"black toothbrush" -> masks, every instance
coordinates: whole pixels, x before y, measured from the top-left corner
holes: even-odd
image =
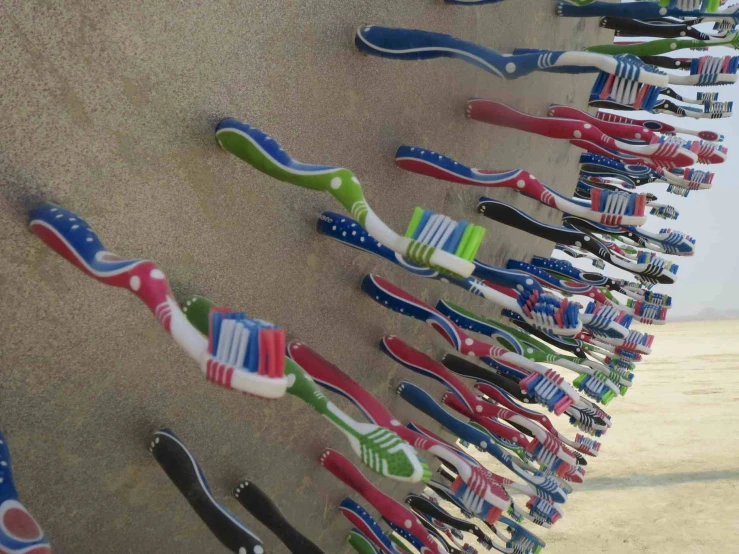
[[[233,495],[246,510],[280,539],[293,554],[324,554],[322,550],[291,525],[271,498],[252,482],[244,479],[233,489]]]
[[[235,516],[217,502],[209,488],[203,472],[194,457],[181,441],[169,429],[163,429],[153,434],[150,444],[150,450],[156,460],[173,483],[187,500],[197,514],[219,541],[234,554],[260,554],[264,552],[263,542]]]

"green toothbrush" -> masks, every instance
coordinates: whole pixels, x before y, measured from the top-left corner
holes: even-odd
[[[430,469],[418,456],[414,448],[392,431],[375,424],[356,421],[327,399],[317,387],[312,377],[288,356],[285,360],[285,374],[288,380],[288,387],[286,392],[300,398],[344,433],[356,455],[372,470],[382,475],[396,480],[416,483],[428,480],[431,475]],[[202,333],[207,335],[210,310],[216,306],[206,298],[199,296],[192,296],[181,307],[189,322]]]
[[[659,39],[641,43],[631,44],[606,44],[593,46],[586,48],[587,51],[604,54],[616,55],[621,54],[630,54],[638,56],[654,56],[689,48],[701,48],[717,46],[727,46],[735,49],[739,49],[739,33],[736,32],[728,34],[723,38],[707,41],[692,39]]]

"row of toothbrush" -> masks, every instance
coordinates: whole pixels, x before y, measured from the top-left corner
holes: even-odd
[[[404,234],[395,233],[369,206],[358,178],[347,168],[296,162],[267,132],[230,117],[218,123],[215,135],[221,148],[279,181],[331,194],[347,213],[323,212],[316,220],[318,234],[381,258],[417,276],[455,285],[491,303],[495,318],[441,298],[432,306],[378,274],[365,275],[359,288],[378,306],[425,323],[452,348],[438,360],[391,333],[378,338],[378,348],[398,365],[443,385],[447,391],[438,399],[407,379],[397,383],[396,394],[460,440],[453,444],[412,420],[405,427],[383,404],[341,368],[303,342],[287,341],[285,329],[220,306],[201,296],[176,299],[163,271],[150,260],[124,258],[108,251],[90,225],[78,215],[56,204],[43,204],[29,212],[30,229],[50,248],[97,281],[134,292],[212,384],[264,399],[278,399],[287,394],[298,397],[345,434],[354,461],[333,449],[325,449],[318,462],[364,500],[361,504],[348,497],[337,507],[353,526],[347,540],[358,553],[475,553],[480,549],[522,554],[538,553],[546,544],[530,528],[550,528],[564,515],[563,505],[584,479],[587,459],[600,455],[599,440],[613,424],[605,406],[631,389],[637,364],[650,354],[654,336],[630,328],[632,323],[665,324],[672,298],[652,288],[676,282],[678,266],[665,256],[692,256],[696,240],[677,230],[644,230],[649,216],[677,220],[678,211],[637,188],[657,181],[679,196],[711,188],[714,174],[692,166],[723,163],[728,153],[717,133],[688,131],[657,120],[627,118],[600,110],[595,116],[568,106],[552,105],[546,117],[527,114],[492,100],[471,99],[459,115],[476,122],[507,127],[569,142],[584,150],[574,196],[563,195],[522,169],[502,171],[469,167],[425,145],[401,145],[394,158],[399,169],[462,185],[512,189],[562,213],[562,225],[547,224],[506,203],[484,196],[469,210],[555,243],[559,253],[588,260],[603,272],[610,266],[630,273],[634,279],[615,278],[596,271],[584,271],[558,256],[507,260],[503,268],[477,258],[486,229],[417,207]],[[536,71],[595,74],[590,100],[591,107],[706,118],[729,117],[732,106],[719,104],[716,93],[698,93],[704,109],[678,106],[664,96],[693,105],[668,85],[712,86],[735,82],[739,58],[701,58],[679,63],[605,51],[568,52],[519,49],[508,55],[437,32],[362,25],[355,34],[355,46],[363,53],[396,60],[461,59],[501,78],[514,79]],[[217,539],[233,553],[264,553],[263,541],[245,523],[216,500],[194,455],[173,432],[165,428],[152,436],[149,446],[153,456]],[[51,550],[42,530],[19,501],[11,475],[8,447],[0,434],[0,552],[43,554]],[[239,503],[295,553],[323,552],[283,516],[268,494],[246,479],[232,490]],[[612,25],[619,7],[658,5],[660,17],[712,21],[688,0],[621,5],[586,1],[559,4],[560,16],[602,15]],[[409,494],[400,502],[382,492],[361,473],[355,462],[388,479],[427,485],[422,494]],[[343,396],[356,406],[361,420],[340,409],[320,389]],[[514,478],[500,475],[470,454],[470,447],[489,455]],[[491,1],[447,0],[451,4],[483,4]],[[435,475],[427,463],[435,458],[440,465]],[[645,13],[617,17],[652,19]]]

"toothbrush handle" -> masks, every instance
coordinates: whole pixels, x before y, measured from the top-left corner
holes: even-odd
[[[382,492],[371,484],[349,460],[333,449],[325,449],[321,456],[321,464],[335,476],[367,500],[374,508],[378,510],[387,521],[398,526],[414,536],[428,548],[429,552],[436,554],[443,554],[415,515],[403,505]]]
[[[439,272],[430,268],[416,265],[386,246],[381,244],[373,237],[356,221],[350,217],[327,211],[322,213],[317,222],[316,228],[319,233],[342,243],[368,253],[374,254],[387,260],[418,276],[428,278],[439,278]]]
[[[442,359],[442,363],[449,369],[455,373],[479,381],[489,383],[500,388],[513,397],[523,402],[532,402],[532,399],[524,392],[519,387],[516,380],[496,372],[494,370],[482,367],[458,356],[446,354]]]
[[[519,111],[499,102],[476,99],[467,102],[467,117],[474,120],[515,129],[552,138],[569,140],[580,139],[594,143],[603,148],[613,149],[617,148],[617,143],[598,128],[577,120],[533,116]]]
[[[557,14],[562,17],[591,17],[614,16],[622,16],[634,19],[657,19],[662,17],[666,14],[660,12],[660,6],[655,3],[615,4],[604,2],[594,2],[587,5],[573,5],[566,2],[558,2],[557,7]]]
[[[480,532],[486,538],[486,534],[482,533],[479,527],[473,523],[453,516],[426,498],[420,495],[411,493],[406,496],[405,503],[411,507],[414,511],[419,512],[425,515],[460,531],[467,532],[475,535],[478,539],[482,539]]]
[[[288,356],[320,385],[340,394],[356,405],[369,420],[383,427],[389,427],[395,419],[390,411],[370,393],[339,368],[306,345],[297,341],[292,341],[288,346]]]
[[[292,359],[286,356],[285,367],[285,376],[293,376],[292,384],[288,387],[287,392],[299,398],[312,407],[320,414],[326,414],[329,401],[318,388],[310,375],[297,363]]]
[[[13,478],[10,451],[4,434],[0,430],[0,520],[2,524],[0,528],[0,552],[16,553],[51,554],[51,549],[42,529],[25,507],[19,501]]]
[[[374,553],[389,554],[399,554],[395,547],[378,523],[360,504],[347,497],[340,503],[339,508],[342,513],[368,541],[372,542],[372,548],[376,549]]]
[[[480,408],[479,412],[470,410],[468,406],[461,402],[458,397],[445,393],[441,401],[446,405],[485,428],[490,433],[502,439],[516,444],[526,449],[529,443],[524,434],[516,430],[490,418],[499,417],[502,419],[507,419],[513,417],[514,413],[500,408],[490,403],[484,402],[480,402],[478,406]]]
[[[659,137],[653,132],[643,126],[632,124],[611,122],[596,118],[590,114],[569,106],[555,105],[551,105],[548,113],[550,117],[578,120],[596,127],[609,136],[620,139],[632,141],[637,140],[649,144],[659,141]]]
[[[522,416],[537,422],[547,429],[551,433],[557,433],[557,431],[547,416],[535,411],[526,409],[519,406],[506,397],[495,387],[489,384],[483,382],[479,382],[474,386],[479,391],[495,401],[505,406],[512,411]]]
[[[696,29],[689,23],[678,23],[670,20],[662,21],[645,21],[620,14],[616,15],[603,17],[600,21],[600,27],[615,30],[616,36],[625,37],[642,37],[646,36],[657,38],[678,38],[686,36],[699,40],[710,40],[711,36]],[[664,65],[654,63],[653,59],[642,59],[646,64],[672,69],[680,69],[685,65],[676,65],[675,62],[680,60],[659,56],[666,61]],[[649,56],[646,58],[654,58],[657,56]],[[686,69],[690,69],[689,62]],[[665,60],[670,60],[670,63]]]
[[[379,549],[367,536],[356,528],[351,529],[347,538],[348,544],[359,554],[383,554],[384,552]]]
[[[171,431],[164,429],[152,435],[151,450],[156,460],[174,484],[187,500],[198,515],[222,544],[232,552],[236,553],[264,551],[264,544],[242,522],[217,502],[210,491],[202,471],[192,455],[188,450]]]
[[[520,210],[502,202],[486,197],[481,197],[478,206],[478,211],[487,217],[494,220],[519,229],[533,235],[562,244],[580,247],[602,258],[602,253],[598,247],[599,241],[584,233],[564,228],[560,226],[550,225],[539,222]],[[606,247],[601,244],[602,250],[607,251]]]
[[[367,274],[362,281],[361,286],[362,291],[374,301],[391,310],[429,324],[433,321],[433,328],[438,332],[455,348],[462,347],[462,342],[466,336],[451,322],[432,307],[403,290],[392,283],[374,274]]]
[[[629,54],[637,56],[660,55],[679,50],[690,48],[700,48],[706,46],[720,46],[727,41],[706,42],[692,39],[659,39],[642,43],[628,44],[608,44],[593,46],[586,48],[587,52],[606,54],[612,55]]]
[[[165,276],[153,262],[146,260],[124,259],[108,251],[87,222],[74,213],[53,204],[45,203],[32,210],[29,215],[29,223],[31,230],[53,250],[87,275],[107,285],[123,288],[132,292],[144,302],[169,333],[170,312],[164,308],[174,297]]]
[[[471,407],[475,406],[479,401],[471,390],[464,383],[445,367],[425,354],[415,349],[397,337],[391,334],[385,334],[381,342],[380,349],[397,362],[407,368],[419,374],[433,379],[443,384],[451,391],[460,398],[460,400]]]
[[[384,335],[381,345],[381,349],[403,366],[417,373],[434,379],[444,384],[455,396],[456,404],[466,410],[465,414],[475,414],[481,417],[480,424],[493,433],[507,440],[524,445],[528,442],[524,435],[509,427],[488,419],[490,417],[500,417],[505,418],[508,414],[493,405],[483,402],[460,380],[442,365],[419,351],[414,349],[398,338],[392,335]],[[475,415],[470,416],[477,420]]]
[[[525,193],[534,187],[538,186],[537,193],[543,193],[545,189],[541,184],[527,172],[522,170],[494,171],[471,168],[445,155],[419,147],[404,145],[396,150],[395,161],[397,166],[407,171],[454,183],[486,187],[509,188]]]
[[[473,275],[485,281],[493,284],[511,289],[531,289],[536,291],[540,294],[544,293],[543,288],[535,281],[528,276],[518,271],[513,271],[486,264],[478,260],[474,260],[475,268]]]
[[[357,31],[355,37],[355,45],[360,52],[389,59],[410,60],[425,60],[446,57],[464,60],[498,77],[512,79],[526,75],[540,68],[537,62],[541,56],[548,54],[550,62],[547,67],[555,64],[557,59],[561,56],[562,52],[544,51],[533,55],[505,56],[491,49],[444,34],[418,30],[375,26],[362,26]]]
[[[505,464],[509,457],[501,448],[491,442],[485,434],[450,414],[445,410],[427,393],[419,387],[407,381],[402,381],[397,389],[399,395],[407,402],[435,420],[458,437],[476,446],[486,445],[486,450]]]
[[[234,495],[238,501],[246,510],[280,539],[290,552],[297,554],[324,554],[322,550],[291,525],[271,498],[260,489],[252,482],[244,480],[234,490]]]

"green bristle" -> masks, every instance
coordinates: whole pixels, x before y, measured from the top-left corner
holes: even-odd
[[[624,385],[621,385],[620,388],[621,395],[624,396],[629,389],[629,388]]]
[[[608,390],[603,396],[601,400],[601,404],[608,405],[616,396],[616,395],[612,390]]]
[[[469,225],[465,231],[455,254],[468,261],[473,261],[481,245],[486,229],[480,226],[474,225]]]
[[[424,209],[417,206],[414,210],[412,217],[405,234],[405,238],[412,238],[423,216]]]
[[[573,385],[574,385],[579,388],[583,383],[589,376],[590,375],[585,374],[581,374],[573,381]]]

